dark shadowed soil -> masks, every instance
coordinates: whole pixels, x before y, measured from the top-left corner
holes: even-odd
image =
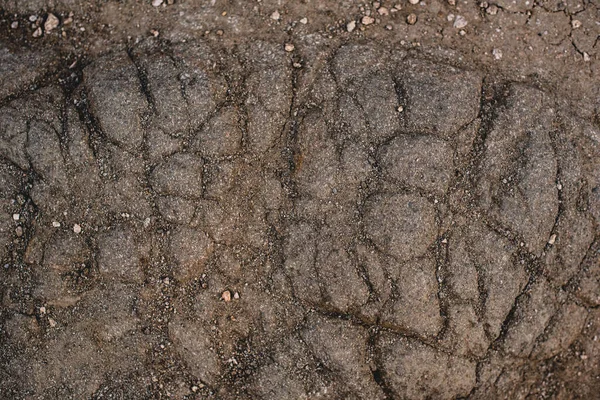
[[[158,1],[0,0],[0,399],[600,399],[600,14],[598,1],[442,1],[361,3],[350,1]]]

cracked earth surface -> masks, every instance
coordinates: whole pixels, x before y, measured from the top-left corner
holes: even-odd
[[[168,31],[159,36],[83,48],[48,36],[51,50],[7,34],[0,67],[0,298],[0,393],[7,399],[106,399],[190,398],[314,399],[597,398],[600,391],[600,137],[593,84],[579,98],[565,95],[560,82],[500,73],[479,60],[417,46],[394,46],[365,32],[353,38],[342,23],[341,40],[327,41],[327,31],[300,34],[293,52],[286,50],[276,33],[257,32],[242,38],[249,22],[241,18],[242,36],[229,38]],[[510,2],[499,2],[501,14],[534,17]],[[4,1],[4,15],[29,12],[26,6]],[[583,44],[567,28],[576,53]],[[554,6],[536,3],[533,14]],[[592,2],[576,13],[597,8]]]

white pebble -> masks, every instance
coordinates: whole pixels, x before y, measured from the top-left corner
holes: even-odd
[[[369,25],[375,22],[375,19],[369,16],[364,16],[361,21],[363,25]]]
[[[353,32],[356,26],[356,22],[355,21],[351,21],[347,23],[346,27],[348,32]]]
[[[74,224],[73,229],[74,233],[78,234],[81,233],[82,229],[80,225],[78,224]]]
[[[14,215],[13,213],[13,217],[12,215],[14,221],[19,221],[20,217],[20,214],[16,213]]]
[[[556,234],[552,234],[548,241],[548,244],[553,245],[555,243],[557,236]]]
[[[298,21],[302,24],[306,25],[308,23],[308,19],[305,17],[301,19]]]
[[[57,221],[53,221],[52,224],[53,227],[57,228],[61,226],[61,224]]]
[[[163,0],[153,0],[152,2],[152,6],[157,7],[163,4]]]
[[[270,18],[274,20],[279,20],[280,18],[280,12],[279,14],[278,10],[276,10],[271,14]]]
[[[13,29],[17,29],[19,26],[19,22],[17,21],[13,21],[11,24],[11,28]]]
[[[420,0],[409,0],[409,3],[414,5],[418,4]]]
[[[494,59],[498,60],[502,59],[503,55],[502,51],[499,49],[493,49],[492,52]]]
[[[33,32],[32,36],[35,38],[37,38],[41,36],[42,34],[42,29],[43,28],[39,27]]]
[[[571,23],[573,28],[576,29],[580,28],[582,25],[581,21],[575,19],[574,21],[573,19]]]
[[[457,15],[455,20],[454,25],[453,23],[454,28],[460,29],[465,28],[468,24],[468,22],[463,16]]]
[[[285,51],[287,52],[291,52],[293,51],[295,47],[294,45],[290,43],[286,43],[284,47]]]
[[[56,28],[59,24],[59,20],[54,14],[50,13],[49,13],[47,18],[44,24],[44,28],[45,32],[49,32]]]

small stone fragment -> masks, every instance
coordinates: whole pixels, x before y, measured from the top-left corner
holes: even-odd
[[[403,106],[398,106],[397,111],[399,112],[403,112],[404,109]]]
[[[51,318],[49,318],[48,321],[51,328],[57,327],[55,326],[57,325],[56,321]]]
[[[456,0],[447,0],[448,4],[452,6],[455,6],[456,4]]]
[[[39,27],[33,32],[32,36],[35,38],[37,38],[41,36],[42,34],[42,29],[43,28]]]
[[[228,290],[226,290],[222,293],[221,298],[222,300],[226,302],[230,302],[231,300],[231,292]]]
[[[573,28],[573,29],[577,29],[581,27],[582,25],[581,21],[574,19],[576,20],[572,20],[571,24]]]
[[[354,21],[349,21],[346,26],[347,30],[349,33],[353,32],[356,26],[356,22]]]
[[[389,10],[385,7],[381,7],[377,10],[380,15],[384,16],[388,16],[389,14]]]
[[[40,314],[42,314],[42,315],[46,313],[46,308],[43,306],[42,305],[39,309]]]
[[[17,237],[21,237],[23,234],[23,228],[21,226],[17,226],[15,230],[15,232],[17,236]]]
[[[280,12],[279,14],[278,10],[276,10],[271,14],[270,18],[274,20],[279,20],[280,18]]]
[[[308,23],[308,19],[305,17],[301,19],[300,18],[299,22],[304,25],[306,25]]]
[[[19,22],[17,21],[13,21],[11,24],[11,29],[17,29],[19,26]]]
[[[57,221],[53,221],[52,224],[53,227],[58,228],[62,225]]]
[[[30,15],[29,18],[28,18],[30,22],[35,22],[37,19],[38,18],[37,15]]]
[[[192,392],[196,393],[199,389],[199,387],[195,385],[194,386],[193,385],[191,389],[192,391]]]
[[[419,3],[421,1],[419,0],[409,0],[409,3],[413,5],[415,5]]]
[[[459,15],[457,15],[455,20],[454,25],[453,23],[454,28],[461,29],[465,28],[468,24],[468,22],[463,16]]]
[[[73,229],[74,233],[78,234],[81,233],[82,229],[80,225],[78,224],[74,224]]]
[[[50,13],[49,13],[47,18],[44,24],[44,31],[48,33],[49,32],[50,32],[54,29],[59,25],[59,20],[54,14]]]
[[[284,47],[285,51],[288,52],[292,52],[294,50],[295,46],[291,43],[286,43]]]
[[[238,292],[235,292],[233,298],[237,300],[238,298],[239,300],[240,296]]]
[[[556,234],[552,234],[548,241],[548,244],[553,245],[555,243],[557,236]]]
[[[412,13],[408,15],[406,20],[409,25],[413,25],[417,22],[417,18],[416,14]]]
[[[19,221],[20,217],[20,214],[16,213],[14,215],[13,213],[13,217],[12,215],[14,221]]]
[[[496,15],[498,11],[498,7],[494,4],[493,4],[486,8],[486,13],[490,15]]]
[[[387,30],[391,30],[389,31],[393,30],[393,26],[391,25],[386,25],[385,28]]]
[[[163,0],[153,0],[152,3],[152,5],[153,7],[157,7],[163,4]]]
[[[374,18],[373,18],[369,16],[364,16],[361,20],[362,24],[365,25],[369,25],[375,22]]]
[[[584,62],[588,62],[590,61],[590,57],[588,53],[586,52],[584,52],[583,55]]]
[[[494,59],[498,60],[502,59],[503,55],[502,51],[499,49],[493,49],[492,52],[493,57],[494,55]]]

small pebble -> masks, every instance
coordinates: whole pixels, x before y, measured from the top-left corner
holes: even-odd
[[[447,19],[449,21],[453,21],[455,17],[455,15],[451,13],[452,14],[448,14]]]
[[[447,0],[448,4],[452,6],[455,6],[456,4],[456,0]]]
[[[399,112],[403,112],[404,109],[403,106],[398,106],[397,111]]]
[[[406,20],[409,25],[413,25],[417,22],[417,18],[416,14],[412,13],[408,15]]]
[[[389,14],[389,10],[385,7],[381,7],[377,10],[380,15],[384,16],[388,16]]]
[[[502,59],[503,55],[502,51],[499,49],[493,49],[492,51],[492,55],[493,55],[495,60],[499,60]]]
[[[409,3],[413,5],[415,5],[419,3],[421,1],[419,0],[409,0]]]
[[[44,24],[44,31],[46,32],[50,32],[54,29],[59,26],[59,20],[54,14],[50,13],[49,13],[47,18]]]
[[[347,23],[346,28],[348,32],[353,32],[356,27],[356,23],[355,21],[351,21]]]
[[[584,62],[588,62],[590,61],[590,57],[588,53],[586,52],[584,52],[583,55]]]
[[[363,25],[369,25],[375,22],[375,19],[369,16],[366,16],[362,17],[361,21]]]
[[[11,24],[11,28],[13,29],[17,29],[19,26],[19,22],[17,21],[13,21]]]
[[[42,34],[42,29],[43,28],[39,27],[33,32],[32,36],[35,38],[37,38],[41,36]]]
[[[43,306],[42,305],[39,309],[40,314],[45,314],[46,312],[46,308]]]
[[[577,29],[581,27],[582,25],[581,21],[577,20],[572,20],[571,24],[574,29]]]
[[[385,28],[387,30],[391,30],[389,31],[393,30],[393,26],[391,25],[386,25]]]
[[[308,23],[308,19],[305,17],[301,19],[300,18],[299,22],[304,25],[306,25]]]
[[[468,24],[468,22],[463,16],[457,15],[453,25],[455,27],[453,28],[461,29],[465,28]]]
[[[23,228],[21,226],[17,226],[15,230],[15,232],[17,236],[17,237],[21,237],[23,234]]]
[[[48,321],[51,328],[57,327],[55,326],[57,325],[56,321],[51,318],[49,318]]]
[[[496,15],[498,11],[498,7],[494,4],[493,4],[486,8],[486,13],[490,15]]]
[[[28,18],[30,22],[35,22],[37,19],[38,18],[37,15],[30,15],[32,16],[28,16],[30,17]]]
[[[280,18],[280,12],[279,14],[278,10],[276,10],[271,14],[270,18],[274,20],[279,20]]]
[[[556,234],[552,234],[548,241],[548,244],[553,245],[555,243],[557,236]]]
[[[199,389],[199,387],[194,385],[194,387],[193,385],[191,389],[192,391],[192,392],[196,393]]]
[[[81,233],[82,229],[80,225],[78,224],[74,224],[73,229],[74,233],[78,234]]]
[[[237,292],[235,292],[233,298],[235,299],[239,299],[240,297],[239,293]]]
[[[557,188],[559,191],[562,190],[562,185],[563,184],[559,183],[557,184]]]
[[[295,48],[295,46],[291,43],[286,43],[284,47],[285,51],[288,52],[292,52]]]
[[[216,31],[216,34],[219,36],[223,36],[224,32],[223,30],[219,29]]]
[[[221,298],[222,300],[226,302],[230,302],[231,300],[231,294],[229,290],[226,290],[222,293]]]
[[[14,221],[19,221],[20,218],[20,214],[16,213],[12,215],[12,217]]]
[[[157,7],[163,4],[163,0],[153,0],[152,2],[152,6]]]
[[[61,226],[61,224],[59,222],[55,221],[53,221],[52,224],[53,227],[57,228]]]

